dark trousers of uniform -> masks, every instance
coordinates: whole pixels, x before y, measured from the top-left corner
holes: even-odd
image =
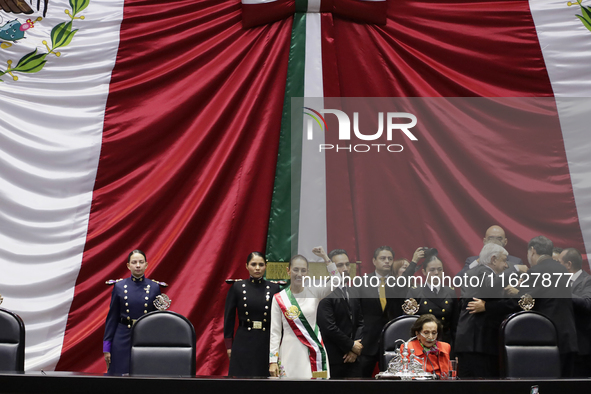
[[[591,355],[578,355],[578,353],[575,357],[574,366],[574,370],[573,377],[578,378],[586,378],[591,377]]]
[[[561,378],[569,378],[574,376],[575,365],[575,361],[577,354],[575,353],[560,353],[561,371]]]
[[[354,378],[361,377],[361,365],[359,361],[352,363],[348,363],[330,364],[330,375],[331,379]]]
[[[361,377],[367,378],[371,378],[379,359],[377,355],[365,355],[361,354],[358,359],[360,364]]]
[[[498,356],[481,353],[458,353],[458,377],[463,378],[498,378],[500,373],[499,370],[499,360]]]
[[[114,336],[111,351],[111,362],[107,373],[110,375],[122,375],[129,374],[130,370],[131,340],[131,329],[126,325],[119,323]]]

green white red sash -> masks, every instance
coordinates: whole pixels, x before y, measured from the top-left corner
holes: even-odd
[[[294,296],[289,288],[287,288],[274,296],[276,301],[290,326],[293,331],[302,344],[308,348],[312,375],[313,378],[327,378],[327,360],[326,353],[319,334],[318,325],[313,329],[307,320]]]

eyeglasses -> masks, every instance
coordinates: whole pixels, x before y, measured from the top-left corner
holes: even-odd
[[[437,337],[438,333],[437,331],[422,331],[421,334],[426,337],[428,336]]]

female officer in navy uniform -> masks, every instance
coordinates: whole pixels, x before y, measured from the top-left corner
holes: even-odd
[[[246,267],[250,275],[249,280],[239,280],[234,282],[227,295],[225,308],[224,323],[224,338],[228,355],[230,359],[229,376],[254,377],[269,377],[269,350],[271,307],[273,296],[280,290],[279,285],[263,279],[266,268],[266,262],[262,253],[253,251],[248,257]],[[234,337],[234,332],[236,313],[238,313],[239,325]]]
[[[426,251],[422,272],[426,278],[424,287],[414,287],[409,290],[408,298],[413,298],[419,303],[419,308],[417,315],[431,314],[441,321],[443,327],[443,331],[440,335],[440,339],[452,345],[459,314],[459,306],[454,288],[450,287],[442,286],[443,272],[443,266],[442,261],[438,258],[438,254],[437,250],[433,248]]]
[[[149,279],[145,278],[144,274],[147,268],[148,264],[145,254],[139,250],[134,250],[129,254],[127,266],[131,273],[131,277],[117,281],[113,289],[109,312],[107,316],[103,345],[103,351],[109,374],[118,375],[128,374],[130,367],[131,339],[131,327],[138,318],[147,313],[155,310],[154,301],[160,293],[159,284]]]

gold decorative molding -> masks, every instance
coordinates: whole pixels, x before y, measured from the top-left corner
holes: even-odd
[[[288,280],[289,278],[287,273],[287,269],[289,264],[288,262],[267,262],[266,277],[269,280]],[[318,277],[328,276],[326,269],[326,264],[322,262],[309,262],[310,276],[314,278],[320,278]],[[356,276],[358,270],[358,266],[362,263],[359,261],[355,264],[351,264],[350,269],[350,276],[352,277]]]

